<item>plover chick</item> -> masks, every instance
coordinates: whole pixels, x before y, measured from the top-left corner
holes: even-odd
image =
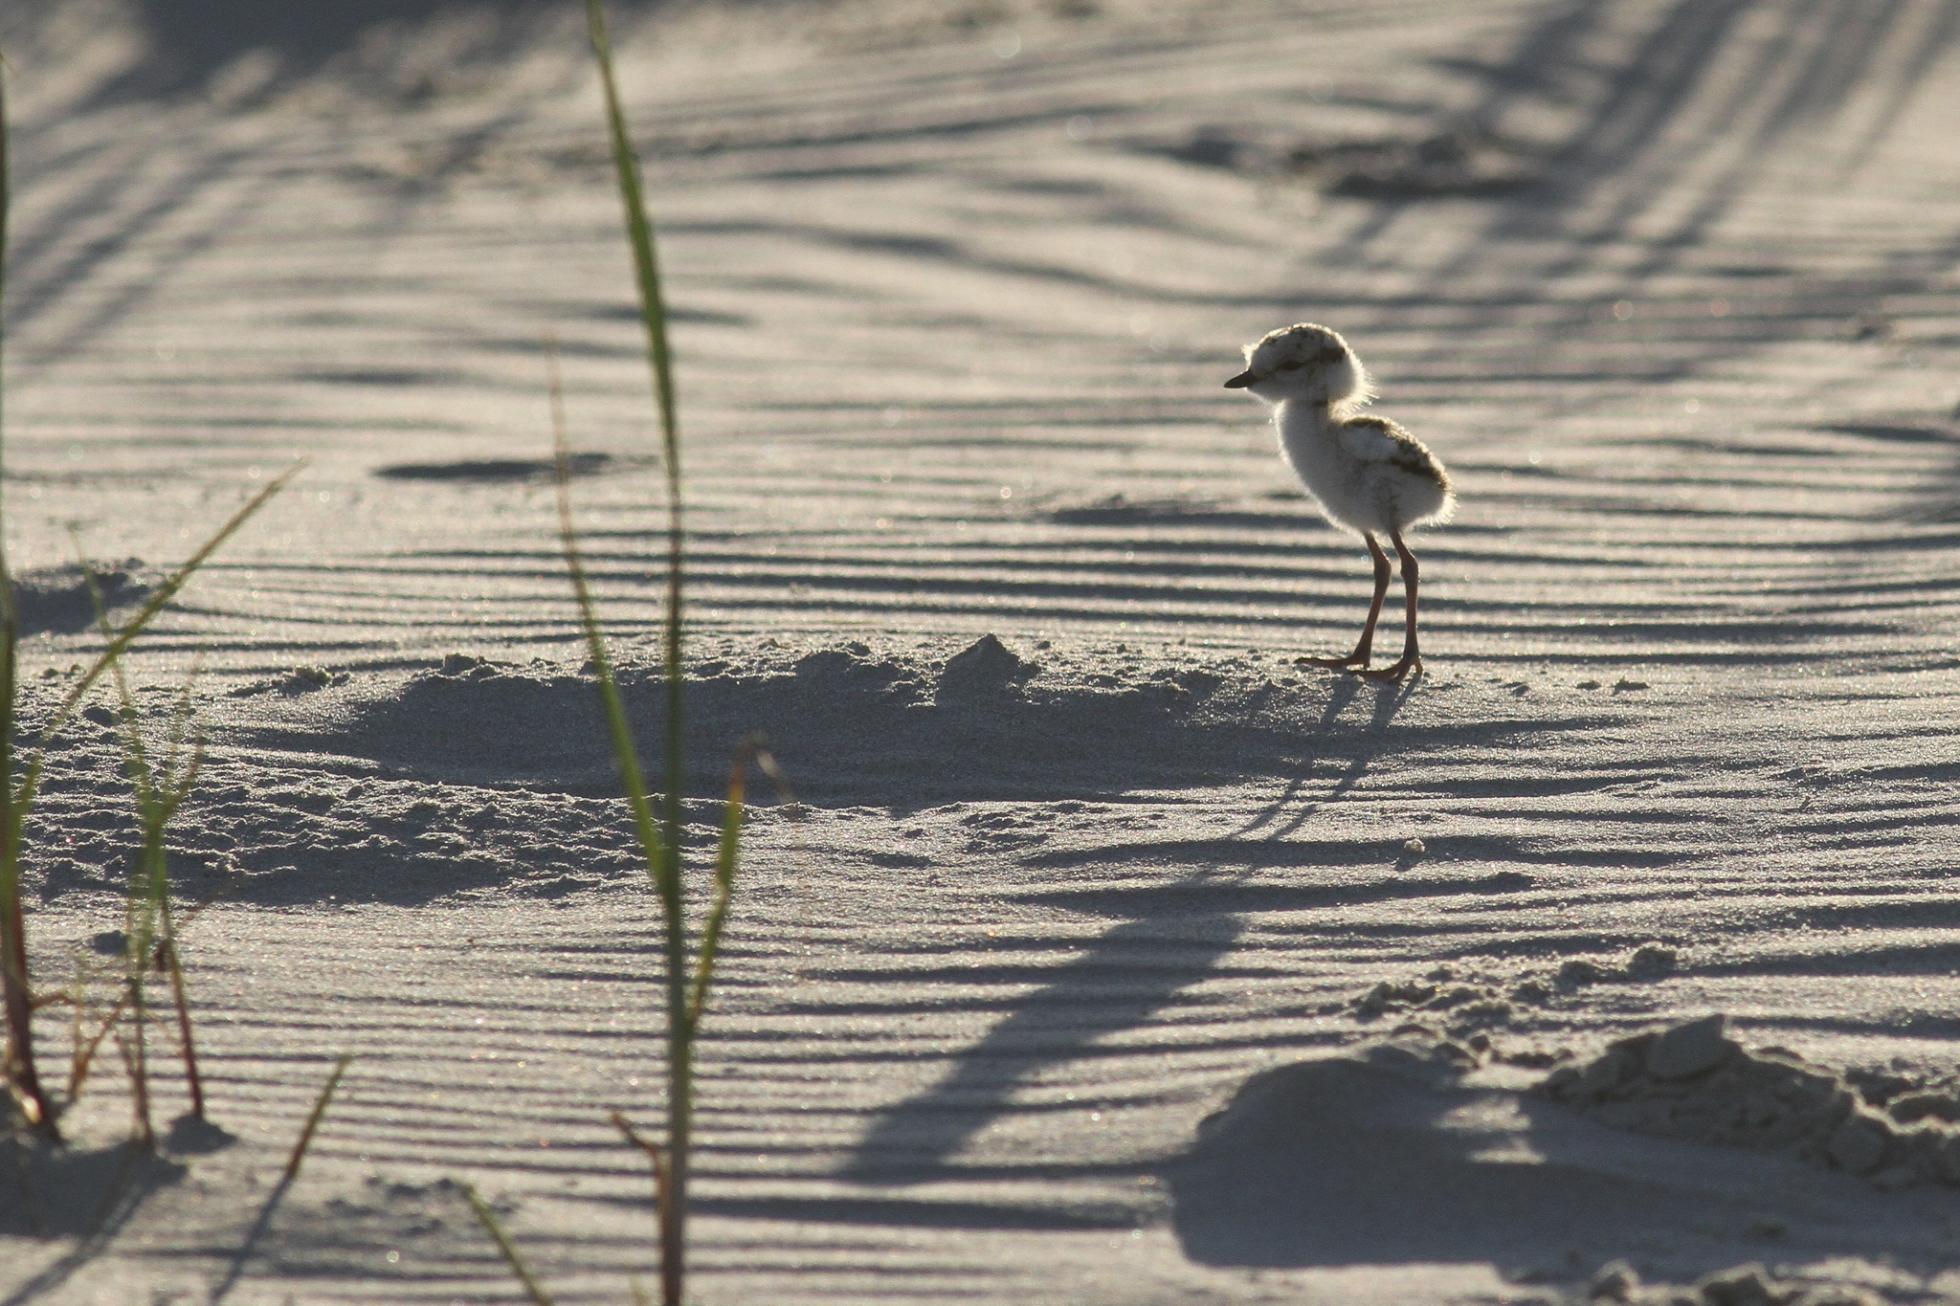
[[[1403,535],[1422,523],[1446,521],[1455,504],[1451,479],[1439,459],[1408,431],[1388,419],[1358,411],[1374,397],[1369,376],[1345,340],[1329,328],[1303,323],[1276,330],[1244,349],[1246,369],[1224,383],[1227,388],[1243,389],[1272,407],[1282,455],[1333,525],[1360,534],[1374,562],[1374,594],[1366,623],[1353,652],[1341,658],[1302,658],[1312,665],[1354,669],[1371,678],[1396,681],[1421,670],[1417,632],[1418,564]],[[1368,670],[1374,634],[1390,581],[1391,565],[1378,537],[1385,535],[1392,543],[1400,559],[1406,602],[1405,644],[1401,658],[1389,667]]]

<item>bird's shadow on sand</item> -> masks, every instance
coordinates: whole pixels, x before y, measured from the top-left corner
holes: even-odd
[[[1352,753],[1326,793],[1314,801],[1299,801],[1316,772],[1312,754],[1302,757],[1294,774],[1288,778],[1279,794],[1260,813],[1226,837],[1241,840],[1268,829],[1267,841],[1284,839],[1299,830],[1324,804],[1337,801],[1350,792],[1384,744],[1388,729],[1398,711],[1407,702],[1415,686],[1406,682],[1379,686],[1355,675],[1336,676],[1325,711],[1308,739],[1327,736],[1348,707],[1364,690],[1373,689],[1371,719],[1358,736]]]
[[[1285,841],[1325,803],[1338,800],[1352,789],[1386,741],[1390,724],[1417,687],[1375,684],[1343,675],[1335,683],[1320,721],[1309,735],[1297,772],[1255,818],[1222,837],[1196,845],[1211,857],[1194,872],[1169,883],[1101,891],[1065,905],[1124,917],[1079,954],[1049,973],[1045,984],[1016,1003],[1005,1019],[957,1057],[952,1069],[934,1084],[877,1114],[844,1168],[845,1177],[864,1183],[909,1184],[937,1178],[965,1143],[999,1117],[1013,1111],[1016,1093],[1051,1067],[1093,1054],[1097,1043],[1143,1027],[1213,973],[1243,932],[1244,895],[1229,892],[1232,886],[1281,859]],[[1314,777],[1312,740],[1327,736],[1357,699],[1367,702],[1371,715],[1347,746],[1346,761],[1322,797],[1301,803]],[[1321,901],[1330,893],[1325,885],[1304,884],[1291,891],[1302,906]],[[1254,895],[1260,906],[1276,906],[1271,894],[1289,895],[1286,887]],[[1425,882],[1407,886],[1411,895],[1436,892],[1435,885]],[[1188,857],[1192,843],[1170,845]],[[1120,859],[1130,847],[1109,850]]]

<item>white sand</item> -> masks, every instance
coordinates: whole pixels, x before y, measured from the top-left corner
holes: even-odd
[[[1359,1048],[1407,1018],[1534,1063],[1719,1010],[1746,1046],[1784,1045],[1825,1068],[1944,1083],[1960,1045],[1960,653],[1960,285],[1956,285],[1960,14],[1952,3],[1245,3],[863,3],[705,6],[624,22],[622,75],[646,152],[675,307],[694,539],[693,817],[707,838],[716,776],[746,732],[770,734],[806,808],[760,812],[704,1053],[695,1284],[701,1302],[1482,1302],[1556,1299],[1617,1257],[1664,1284],[1745,1262],[1898,1300],[1960,1295],[1947,1191],[1888,1190],[1798,1159],[1618,1130],[1520,1090],[1537,1075],[1513,1063],[1438,1082]],[[562,1300],[618,1300],[652,1262],[647,1176],[605,1117],[658,1118],[652,903],[633,867],[551,530],[544,340],[563,351],[581,518],[648,726],[660,524],[650,405],[593,76],[576,28],[467,2],[422,27],[313,20],[288,39],[251,4],[65,0],[53,16],[7,9],[16,198],[7,289],[7,549],[32,588],[30,666],[64,670],[91,650],[67,525],[139,595],[258,481],[304,455],[313,465],[162,618],[131,667],[157,708],[195,665],[211,762],[174,836],[184,898],[222,894],[186,939],[216,1119],[238,1143],[181,1157],[95,1240],[60,1199],[0,1197],[0,1301],[450,1301],[516,1294],[451,1181],[479,1184]],[[1339,328],[1460,484],[1458,522],[1423,538],[1426,678],[1402,690],[1292,666],[1294,654],[1346,651],[1366,607],[1366,553],[1315,520],[1229,376],[1244,341],[1301,318]],[[36,967],[54,983],[120,915],[115,892],[134,823],[111,732],[84,720],[65,738],[30,838]],[[260,1221],[292,1138],[335,1056],[357,1057],[301,1178]],[[128,1108],[107,1068],[70,1121],[85,1151],[117,1140]],[[1029,666],[944,679],[946,659],[990,632]],[[1678,950],[1673,971],[1613,970],[1650,940]],[[1453,1007],[1395,987],[1441,982],[1475,990]]]

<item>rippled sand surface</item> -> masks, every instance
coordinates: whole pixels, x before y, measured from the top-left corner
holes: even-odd
[[[1661,1284],[1761,1260],[1788,1284],[1914,1301],[1960,1295],[1939,1180],[1878,1186],[1845,1166],[1618,1129],[1528,1091],[1539,1074],[1634,1033],[1720,1011],[1747,1048],[1787,1047],[1886,1104],[1950,1087],[1960,1023],[1960,425],[1958,4],[1824,3],[918,3],[624,9],[621,73],[645,156],[675,311],[691,526],[689,818],[711,839],[721,773],[750,731],[769,736],[799,800],[759,810],[703,1056],[695,1288],[704,1303],[1556,1301],[1618,1257]],[[546,358],[561,355],[581,525],[649,739],[656,728],[661,506],[654,423],[595,82],[578,28],[485,0],[389,20],[361,4],[282,27],[240,4],[95,1],[0,19],[14,116],[7,310],[7,548],[21,579],[33,711],[93,645],[70,523],[125,612],[255,485],[301,456],[311,465],[158,622],[130,669],[159,718],[191,669],[210,758],[172,841],[184,900],[212,899],[185,939],[216,1119],[239,1141],[150,1176],[100,1239],[45,1195],[0,1212],[0,1288],[10,1301],[439,1301],[515,1296],[455,1185],[482,1188],[561,1300],[619,1300],[652,1263],[647,1177],[606,1114],[658,1115],[653,903],[635,869],[553,532]],[[1349,647],[1367,605],[1369,560],[1299,495],[1254,407],[1222,387],[1244,342],[1295,319],[1336,326],[1459,483],[1458,521],[1421,537],[1427,676],[1388,688],[1292,663]],[[31,943],[47,977],[113,927],[134,819],[107,715],[65,735],[29,843]],[[299,1182],[258,1217],[319,1084],[342,1052],[356,1057]],[[86,1149],[117,1139],[128,1108],[107,1068],[75,1117]]]

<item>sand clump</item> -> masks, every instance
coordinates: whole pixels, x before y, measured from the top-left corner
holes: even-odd
[[[1678,950],[1660,942],[1646,942],[1619,959],[1571,958],[1549,976],[1536,975],[1507,979],[1462,974],[1449,964],[1434,967],[1417,980],[1401,982],[1380,981],[1351,1003],[1356,1017],[1368,1022],[1392,1015],[1416,1020],[1426,1015],[1443,1017],[1446,1034],[1457,1038],[1512,1022],[1520,1008],[1540,1007],[1557,997],[1594,984],[1654,983],[1676,974],[1682,962]]]
[[[1880,1299],[1860,1289],[1839,1285],[1813,1285],[1778,1279],[1760,1264],[1750,1263],[1710,1273],[1689,1286],[1644,1285],[1636,1271],[1624,1261],[1615,1261],[1599,1269],[1577,1300],[1589,1303],[1611,1303],[1629,1306],[1876,1306]]]
[[[943,703],[1008,693],[1031,678],[1039,668],[1008,649],[993,635],[987,633],[947,661],[939,679],[938,700]]]
[[[1719,1014],[1617,1041],[1586,1065],[1559,1067],[1540,1084],[1538,1091],[1616,1127],[1710,1143],[1780,1151],[1893,1188],[1931,1182],[1960,1186],[1960,1131],[1949,1122],[1957,1108],[1950,1094],[1924,1092],[1897,1097],[1891,1110],[1877,1109],[1847,1080],[1784,1049],[1747,1050],[1729,1034],[1726,1017]]]
[[[131,558],[112,563],[95,565],[87,571],[73,563],[24,571],[13,579],[13,604],[20,634],[74,634],[94,629],[98,618],[97,602],[112,619],[146,599],[153,591],[158,578],[141,559]]]

